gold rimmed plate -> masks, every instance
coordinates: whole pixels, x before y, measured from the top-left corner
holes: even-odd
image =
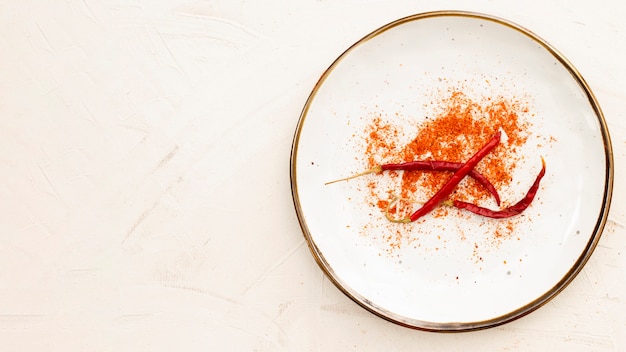
[[[343,292],[362,307],[383,318],[407,327],[436,331],[461,331],[485,328],[505,323],[532,312],[563,290],[584,266],[598,242],[608,214],[613,184],[613,157],[608,129],[597,101],[581,75],[563,55],[535,34],[509,21],[477,13],[443,11],[419,14],[400,19],[373,31],[341,54],[324,73],[307,100],[295,133],[291,161],[291,180],[294,203],[303,232],[315,259],[328,278]],[[523,156],[515,164],[515,180],[503,195],[510,198],[523,193],[540,167],[540,156],[546,160],[547,170],[536,199],[523,216],[504,222],[450,211],[444,216],[429,215],[418,223],[398,224],[389,222],[376,205],[376,195],[371,190],[373,181],[393,188],[393,181],[371,175],[331,185],[325,182],[368,168],[367,135],[381,120],[399,130],[397,144],[407,143],[413,130],[442,111],[442,104],[458,91],[472,101],[487,102],[503,99],[522,106],[518,112],[528,138],[519,151]]]

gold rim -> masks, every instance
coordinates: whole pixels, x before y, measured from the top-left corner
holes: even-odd
[[[461,11],[435,11],[412,15],[397,20],[378,28],[355,43],[343,52],[326,70],[316,84],[308,98],[300,115],[292,146],[290,172],[292,196],[300,225],[310,250],[318,265],[335,286],[353,301],[370,312],[390,322],[413,329],[441,332],[455,332],[479,330],[493,327],[507,323],[522,317],[534,311],[544,305],[562,291],[578,274],[589,259],[598,243],[607,220],[611,202],[614,176],[612,143],[604,116],[596,99],[590,88],[580,73],[564,56],[548,43],[529,30],[509,21],[496,17],[480,13]],[[584,91],[598,119],[604,144],[606,168],[605,173],[605,184],[602,207],[591,237],[583,251],[571,268],[551,289],[538,298],[519,308],[504,315],[490,319],[466,323],[436,323],[403,317],[399,316],[376,305],[344,285],[339,280],[312,239],[301,208],[298,193],[296,164],[299,140],[303,124],[314,97],[325,80],[341,60],[356,47],[386,31],[405,23],[429,18],[446,16],[467,17],[490,21],[506,26],[523,34],[542,46],[556,58],[570,73]]]

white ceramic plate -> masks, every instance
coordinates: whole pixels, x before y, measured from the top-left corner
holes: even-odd
[[[426,330],[457,331],[486,328],[514,320],[536,309],[560,292],[583,267],[598,242],[609,209],[613,180],[613,158],[609,134],[599,106],[583,78],[564,57],[548,44],[529,31],[505,20],[474,13],[445,11],[420,14],[401,19],[374,31],[346,50],[325,72],[313,90],[302,112],[293,143],[291,166],[292,193],[300,223],[313,255],[330,280],[351,299],[376,315],[405,326]],[[366,195],[367,183],[378,179],[371,176],[331,185],[324,183],[366,168],[362,147],[364,128],[376,116],[407,125],[418,123],[437,109],[437,99],[451,89],[462,89],[465,93],[482,99],[497,96],[522,97],[528,104],[528,118],[532,119],[530,137],[523,150],[527,157],[518,164],[518,188],[510,192],[523,192],[538,170],[540,154],[547,161],[547,171],[536,199],[506,238],[493,237],[501,222],[451,215],[414,224],[391,224],[381,212],[373,210]],[[390,248],[389,236],[396,236],[398,246]]]

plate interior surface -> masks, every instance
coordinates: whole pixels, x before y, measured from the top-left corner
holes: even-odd
[[[371,33],[344,52],[324,74],[310,96],[302,113],[293,143],[291,171],[294,202],[303,231],[315,258],[324,272],[349,297],[373,313],[399,324],[424,330],[468,330],[493,326],[515,319],[536,309],[563,289],[582,268],[599,239],[609,207],[613,178],[611,145],[606,125],[600,109],[587,84],[569,62],[552,47],[530,32],[507,21],[478,14],[459,12],[434,12],[402,18]],[[407,132],[438,112],[438,101],[458,90],[471,99],[482,100],[498,97],[525,102],[530,137],[521,151],[525,157],[516,165],[515,176],[518,186],[510,188],[509,198],[522,194],[534,178],[544,157],[547,171],[534,203],[504,236],[496,236],[503,222],[468,216],[426,217],[421,223],[401,224],[390,223],[381,211],[372,206],[367,190],[369,182],[386,182],[373,175],[330,185],[326,182],[364,170],[367,166],[363,142],[368,125],[377,117]],[[400,144],[412,136],[409,132],[398,137]]]

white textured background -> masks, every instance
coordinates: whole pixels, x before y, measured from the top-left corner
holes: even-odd
[[[564,0],[492,1],[270,0],[101,0],[5,0],[0,3],[0,351],[393,351],[398,350],[617,351],[626,349],[626,192],[624,188],[626,140],[626,4],[619,1],[568,1]],[[532,30],[566,55],[592,87],[604,111],[613,140],[616,181],[612,209],[603,237],[587,266],[568,288],[545,306],[520,320],[489,330],[458,334],[427,333],[400,327],[373,316],[349,300],[326,279],[308,251],[293,209],[289,178],[290,147],[300,110],[320,74],[348,45],[382,24],[414,13],[442,9],[472,10],[504,17]]]

